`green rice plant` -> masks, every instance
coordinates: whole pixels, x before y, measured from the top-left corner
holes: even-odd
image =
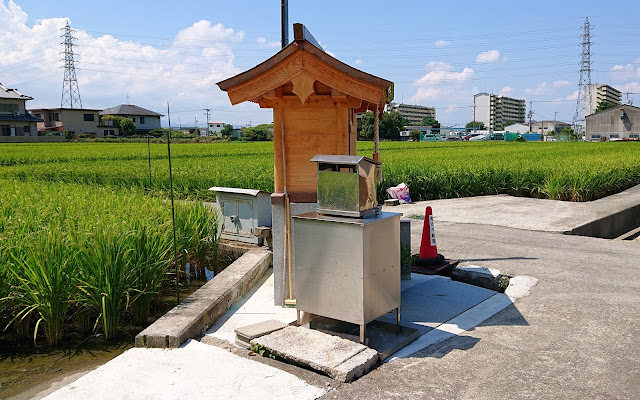
[[[12,298],[17,312],[12,321],[27,323],[32,315],[36,315],[36,322],[33,335],[35,344],[38,331],[41,324],[48,345],[53,346],[61,342],[64,327],[65,319],[69,305],[69,299],[73,297],[73,293],[75,286],[75,268],[72,251],[62,232],[55,230],[44,230],[22,238],[24,241],[22,247],[15,247],[11,249],[11,260],[8,264],[8,269],[14,280],[14,285]]]
[[[132,282],[129,290],[132,298],[131,303],[136,323],[141,324],[145,323],[148,318],[152,298],[156,295],[167,276],[169,263],[169,256],[172,246],[172,239],[167,224],[154,228],[142,225],[132,229],[133,241],[133,248],[130,254],[131,260],[131,276]]]
[[[209,260],[208,253],[212,252],[211,259],[217,262],[218,226],[219,216],[216,210],[204,205],[199,202],[194,203],[178,203],[176,206],[176,227],[178,239],[178,251],[183,254],[190,255],[195,262],[199,274],[203,277],[205,268],[209,266]]]
[[[79,278],[80,302],[94,307],[99,313],[99,318],[105,338],[109,340],[115,338],[122,310],[128,308],[132,277],[132,261],[131,254],[134,248],[135,237],[129,232],[97,232],[92,234],[84,246],[80,247],[77,258],[80,274]]]

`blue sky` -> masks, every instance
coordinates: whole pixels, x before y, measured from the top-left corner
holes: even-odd
[[[464,124],[471,119],[471,98],[474,92],[487,91],[533,101],[534,120],[557,118],[570,123],[575,112],[580,54],[580,29],[587,15],[593,26],[592,81],[611,84],[619,90],[640,93],[640,29],[640,2],[630,1],[614,5],[596,1],[481,2],[372,1],[366,2],[289,0],[289,23],[303,22],[331,55],[355,67],[395,82],[396,101],[437,107],[437,120],[446,125]],[[204,124],[203,108],[213,109],[210,119],[240,125],[272,122],[271,112],[251,103],[231,107],[225,94],[214,83],[252,67],[279,51],[280,1],[204,1],[172,2],[115,0],[108,2],[57,0],[0,0],[0,83],[34,97],[27,107],[59,107],[62,81],[59,29],[68,18],[76,31],[77,74],[84,108],[105,108],[128,102],[165,114],[167,100],[171,103],[173,125]],[[630,96],[640,105],[640,94]]]

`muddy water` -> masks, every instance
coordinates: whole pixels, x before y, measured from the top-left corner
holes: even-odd
[[[44,339],[40,334],[34,347],[32,330],[29,339],[19,339],[16,332],[10,328],[4,332],[0,328],[0,399],[14,398],[30,398],[37,393],[48,388],[50,383],[60,381],[65,377],[83,371],[91,370],[116,357],[133,346],[135,335],[176,305],[176,294],[174,286],[170,285],[162,291],[160,299],[152,308],[149,319],[145,325],[134,325],[132,315],[123,315],[119,335],[113,340],[107,341],[100,335],[83,336],[71,326],[66,330],[61,345],[52,348],[46,346]],[[204,270],[207,279],[187,273],[188,279],[180,286],[180,298],[183,300],[227,266],[231,260],[223,260],[217,268]]]

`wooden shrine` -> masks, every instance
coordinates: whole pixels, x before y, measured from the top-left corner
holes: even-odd
[[[294,41],[266,61],[249,70],[218,83],[219,87],[227,93],[233,105],[248,101],[258,103],[260,108],[273,108],[274,166],[275,192],[287,192],[291,202],[316,203],[316,186],[317,176],[316,165],[309,160],[317,154],[334,155],[356,155],[356,114],[370,110],[378,114],[393,97],[393,85],[390,81],[371,75],[349,66],[325,53],[302,24],[294,24]],[[376,146],[375,159],[379,160]]]

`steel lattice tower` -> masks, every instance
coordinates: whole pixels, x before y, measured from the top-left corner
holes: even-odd
[[[68,20],[65,27],[61,29],[64,33],[60,36],[65,40],[61,43],[64,44],[64,53],[63,64],[64,73],[61,103],[62,108],[67,105],[71,108],[82,108],[82,105],[77,80],[76,76],[73,46],[73,42],[75,39],[73,35],[74,30],[70,26]]]
[[[591,29],[588,17],[586,17],[585,22],[582,28],[581,40],[582,50],[580,68],[580,78],[578,86],[578,95],[576,107],[576,112],[574,116],[574,131],[577,131],[577,124],[579,120],[583,121],[586,116],[584,112],[586,110],[593,112],[591,77],[591,53],[590,49],[592,44],[591,40],[592,36],[590,29]],[[580,113],[582,112],[582,118],[580,118]]]

